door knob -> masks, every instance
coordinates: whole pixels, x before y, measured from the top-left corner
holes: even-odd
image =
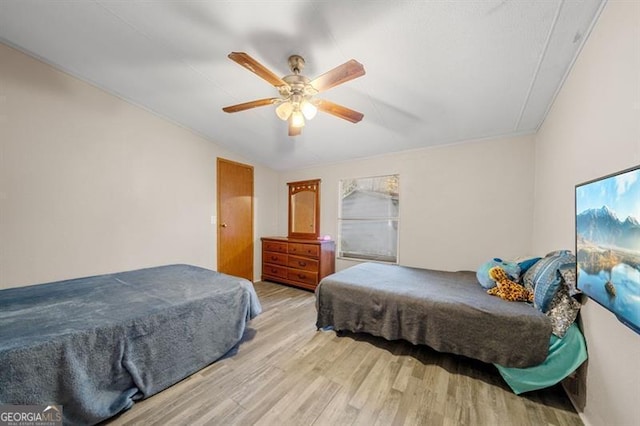
[[[220,226],[224,228],[228,227],[227,226],[227,224],[225,223],[221,223],[221,225]]]

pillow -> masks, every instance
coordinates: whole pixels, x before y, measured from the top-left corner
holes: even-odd
[[[557,250],[550,252],[545,255],[545,257],[559,256],[570,255],[572,254],[570,250],[562,249],[564,250]]]
[[[506,262],[499,258],[495,258],[479,266],[476,274],[478,281],[483,288],[490,289],[496,286],[496,282],[489,276],[489,270],[496,266],[502,267],[512,280],[518,281],[520,277],[520,269],[517,263],[513,262]]]
[[[569,295],[569,290],[566,285],[561,285],[550,304],[550,308],[546,314],[551,319],[552,325],[552,330],[553,334],[560,338],[564,337],[567,330],[575,320],[582,304]]]
[[[570,296],[574,296],[583,292],[577,288],[576,273],[576,263],[569,263],[571,264],[566,264],[560,267],[559,272],[567,287]]]
[[[546,312],[562,281],[562,277],[559,271],[561,267],[568,264],[575,263],[575,257],[568,249],[549,253],[546,257],[541,259],[528,269],[523,278],[525,287],[534,292],[534,306],[542,312]]]
[[[520,274],[524,275],[528,269],[534,265],[537,261],[541,259],[540,257],[533,257],[535,258],[530,258],[518,261],[518,263],[517,263],[520,268]]]

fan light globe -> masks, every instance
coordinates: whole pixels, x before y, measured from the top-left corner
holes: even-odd
[[[304,116],[307,120],[311,120],[312,119],[316,116],[317,112],[317,107],[310,102],[306,100],[304,100],[301,105],[301,110]]]
[[[305,126],[305,122],[303,114],[299,111],[294,111],[291,115],[291,126],[298,128]]]
[[[282,103],[277,107],[275,111],[277,115],[280,119],[284,121],[288,120],[291,115],[293,111],[293,105],[289,102],[287,101]]]

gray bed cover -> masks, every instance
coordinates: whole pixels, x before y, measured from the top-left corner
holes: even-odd
[[[489,363],[495,363],[509,367],[525,367],[539,364],[546,359],[552,329],[550,319],[530,305],[520,302],[509,302],[488,294],[478,283],[474,272],[467,271],[455,272],[438,271],[375,263],[362,263],[324,278],[316,289],[317,328],[332,327],[337,330],[364,332],[390,340],[403,339],[415,344],[425,344],[438,351],[462,355]]]
[[[248,321],[260,313],[261,307],[252,284],[247,280],[188,265],[166,266],[4,290],[0,290],[0,403],[37,405],[42,404],[63,405],[64,424],[94,424],[130,407],[135,400],[147,397],[162,390],[220,358],[240,341]]]

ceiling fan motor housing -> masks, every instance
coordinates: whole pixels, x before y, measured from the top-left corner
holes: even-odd
[[[290,70],[295,74],[299,74],[303,69],[305,65],[305,61],[304,58],[298,55],[292,55],[288,58],[288,62]]]
[[[287,83],[287,85],[278,87],[280,94],[285,97],[289,96],[292,94],[298,94],[304,96],[311,96],[317,93],[317,91],[310,83],[310,79],[304,76],[297,74],[287,75],[281,79]]]

